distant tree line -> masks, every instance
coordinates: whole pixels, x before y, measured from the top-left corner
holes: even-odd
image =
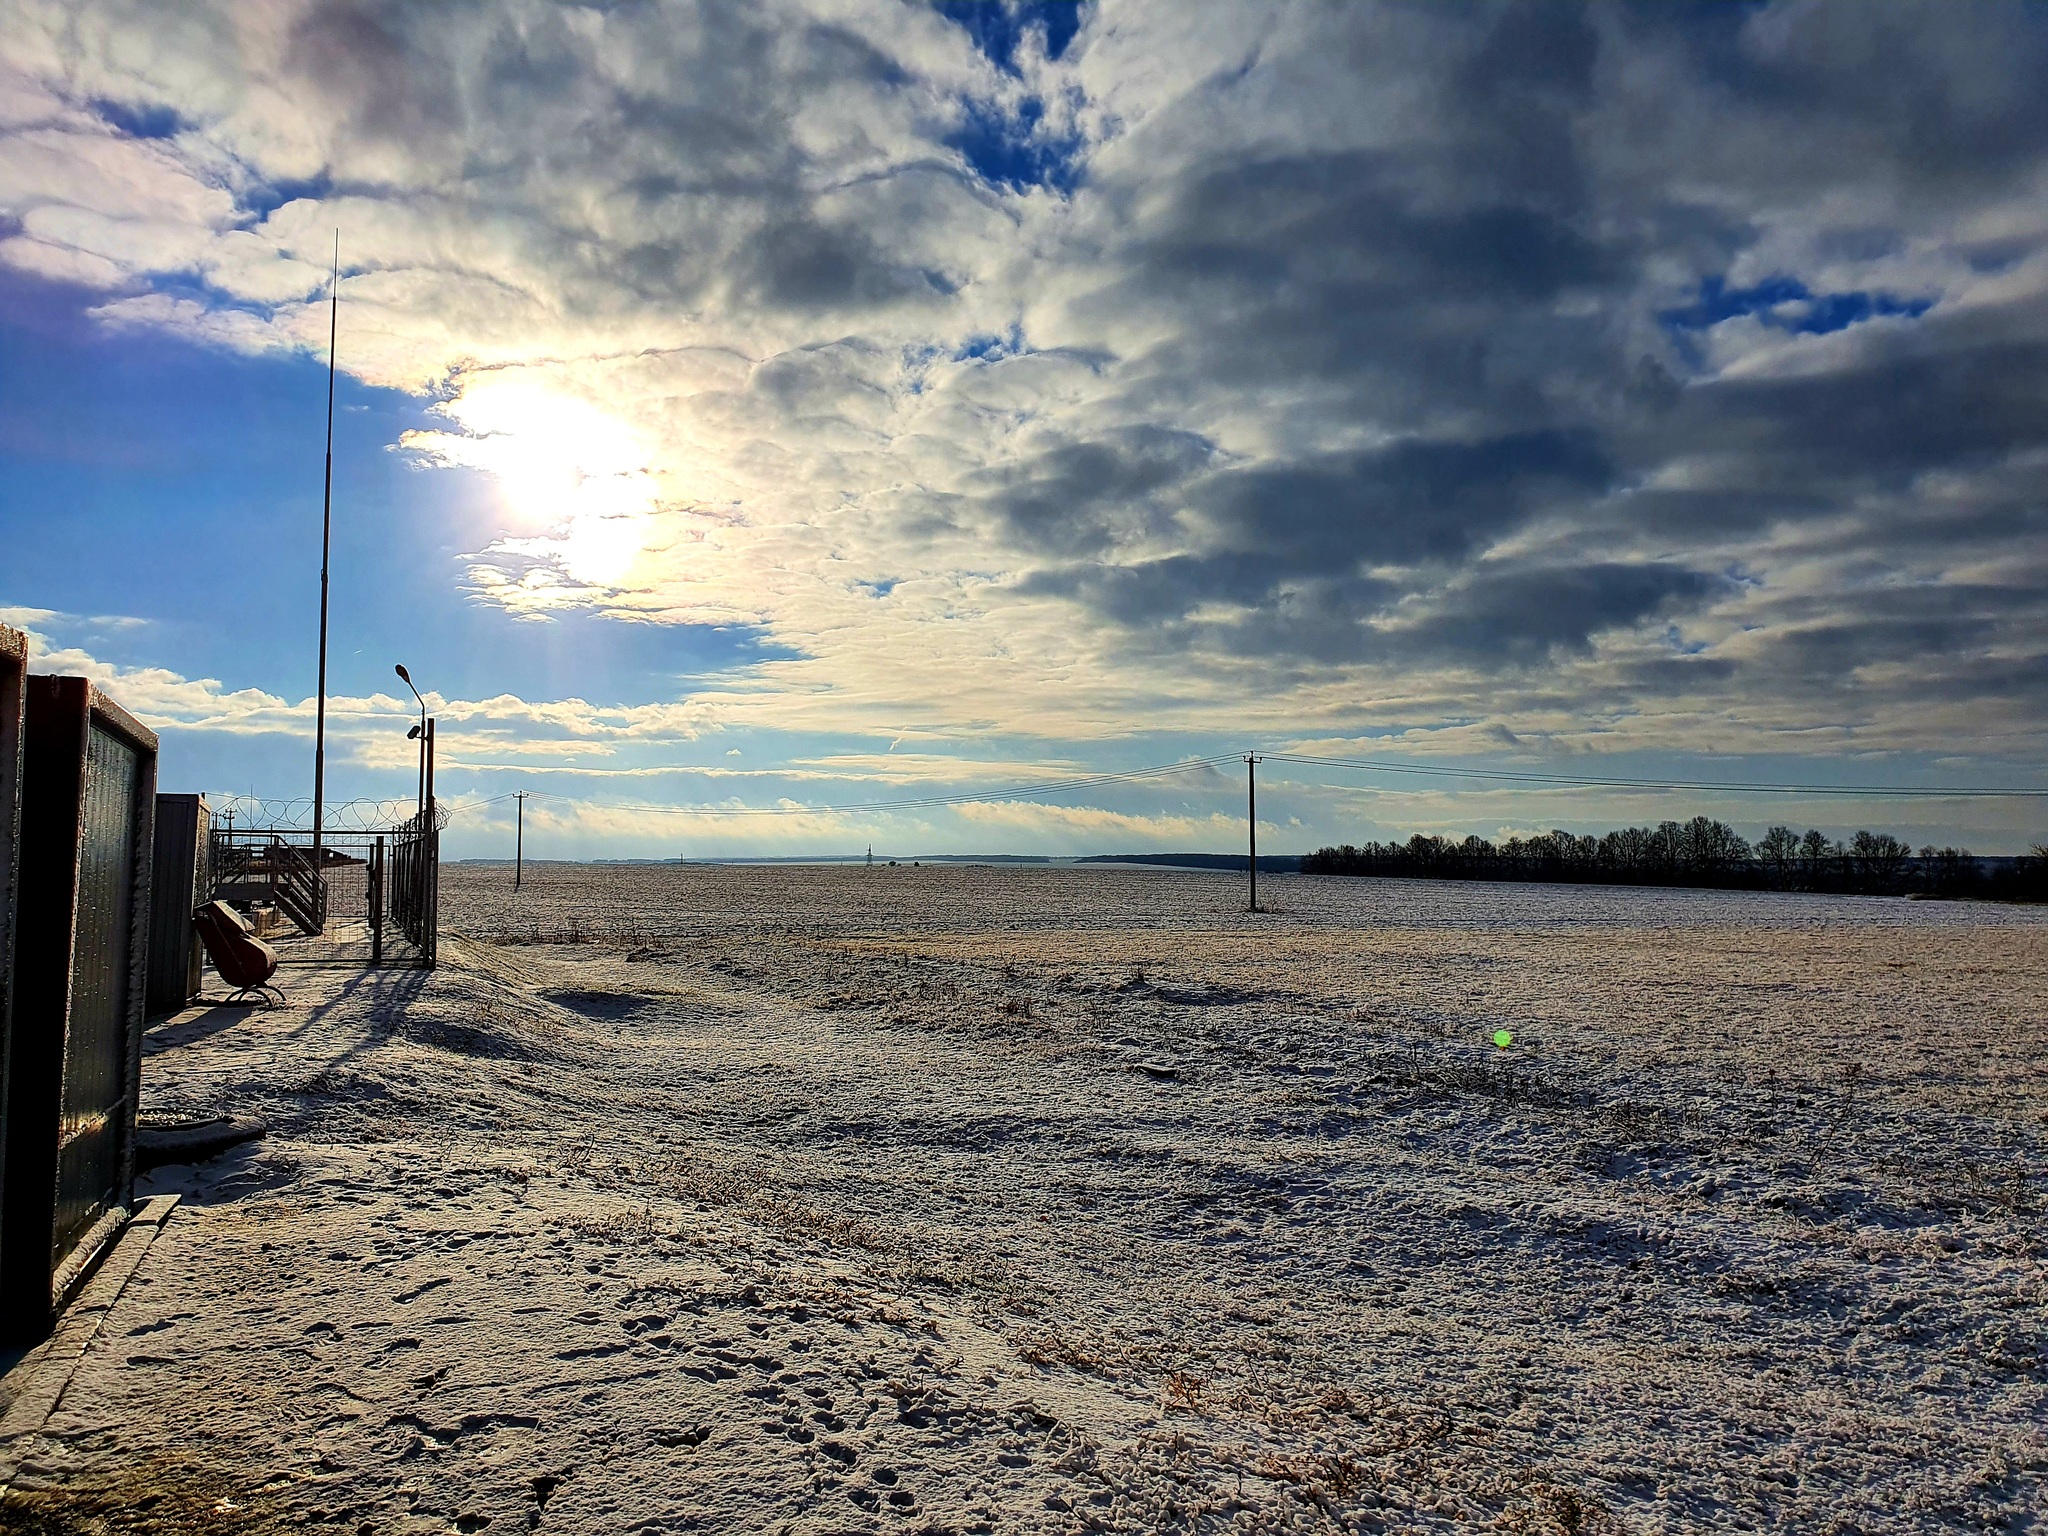
[[[1651,827],[1627,827],[1596,836],[1561,831],[1496,843],[1471,835],[1460,841],[1419,833],[1406,841],[1325,847],[1302,858],[1304,874],[1688,886],[2048,901],[2048,849],[2037,845],[2031,858],[1981,860],[1962,849],[1925,847],[1916,855],[1908,844],[1889,834],[1860,831],[1844,843],[1817,831],[1774,826],[1754,845],[1716,819],[1700,816]]]

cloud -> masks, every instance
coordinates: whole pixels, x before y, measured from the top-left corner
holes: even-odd
[[[548,857],[642,854],[651,846],[716,857],[853,852],[869,843],[909,852],[1233,850],[1242,844],[1242,771],[1213,765],[1121,783],[1091,782],[1101,762],[937,751],[806,752],[807,740],[764,730],[749,738],[764,767],[733,765],[695,705],[592,706],[584,700],[456,699],[428,693],[438,724],[437,787],[452,812],[449,857],[498,856],[511,829],[511,790],[528,790],[527,848]],[[1259,772],[1262,838],[1282,851],[1417,831],[1582,829],[1658,819],[1673,809],[1668,796],[1595,786],[1544,789],[1414,778],[1269,760]],[[302,783],[313,731],[313,705],[155,668],[115,666],[61,637],[123,629],[133,621],[11,608],[0,619],[30,627],[36,671],[88,676],[165,737],[166,783],[209,790],[253,816],[306,814],[304,809],[238,801],[251,764],[280,748],[292,782]],[[2021,849],[2035,836],[2028,802],[1860,801],[1699,793],[1685,798],[1686,813],[1714,813],[1753,833],[1776,819],[1847,833],[1847,816],[1927,840]],[[409,802],[417,751],[402,729],[414,719],[413,701],[376,694],[330,697],[328,719],[330,785],[401,791],[397,799],[338,804],[338,825],[386,824]],[[1396,757],[1443,766],[1532,744],[1495,723],[1467,721],[1360,737],[1272,738],[1276,749],[1338,757]],[[1550,713],[1523,713],[1542,745],[1586,754],[1583,722],[1553,700]],[[1896,635],[1887,656],[1910,656],[1944,620],[1939,594],[1928,596],[1919,633]],[[2017,686],[1972,663],[1951,678],[1960,710],[1971,708],[1970,672],[1980,690]],[[1018,798],[1013,787],[1069,777],[1090,782],[1045,798]],[[1815,628],[1800,638],[1820,650],[1872,642]],[[1665,705],[1679,729],[1695,728],[1699,704],[1683,697]],[[1867,746],[1844,726],[1818,732],[1828,744]],[[902,800],[975,795],[948,805],[900,806]],[[1865,762],[1858,777],[1882,778],[1879,767]]]
[[[486,470],[501,488],[502,529],[469,558],[469,592],[531,619],[588,608],[625,622],[759,625],[774,656],[637,719],[522,706],[491,724],[506,733],[764,729],[1099,737],[1145,730],[1354,731],[1476,721],[1507,739],[1604,750],[1948,750],[2037,760],[2048,718],[2048,622],[2038,474],[2048,455],[2047,21],[2037,7],[1774,4],[1746,7],[1241,5],[1196,12],[1155,0],[1103,0],[1083,8],[669,3],[613,8],[201,4],[153,9],[10,0],[0,10],[0,261],[99,290],[98,316],[230,348],[318,347],[326,241],[343,228],[343,366],[435,399],[442,426],[407,438],[417,463]],[[190,695],[225,722],[273,708]]]
[[[999,837],[1028,839],[1032,846],[1091,849],[1122,843],[1177,849],[1202,848],[1243,839],[1244,820],[1220,812],[1207,815],[1137,814],[1099,808],[1020,801],[999,801],[963,806],[959,815],[977,830]]]

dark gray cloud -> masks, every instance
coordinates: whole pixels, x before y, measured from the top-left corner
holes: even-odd
[[[1987,0],[1962,14],[1942,0],[1883,0],[1865,5],[1791,4],[1759,9],[1714,4],[1660,5],[1651,0],[1619,12],[1620,34],[1632,48],[1676,55],[1691,79],[1726,95],[1736,128],[1752,113],[1769,129],[1802,129],[1774,134],[1777,153],[1748,169],[1744,179],[1760,189],[1787,182],[1834,187],[1870,176],[1923,193],[1966,199],[2002,195],[2037,162],[2048,130],[2048,100],[2037,87],[2048,64],[2048,36],[2039,7],[2024,0]]]
[[[1027,579],[1030,591],[1073,598],[1144,634],[1143,645],[1158,651],[1208,650],[1287,661],[1523,670],[1587,651],[1595,635],[1694,609],[1727,585],[1720,576],[1666,563],[1596,563],[1480,570],[1434,592],[1360,574],[1311,575],[1272,557],[1253,553],[1223,557],[1176,557],[1126,566],[1079,566],[1039,572]],[[1220,603],[1236,610],[1225,614],[1203,612]]]
[[[891,259],[861,227],[829,224],[808,218],[791,218],[764,225],[743,243],[734,258],[739,269],[751,277],[742,284],[751,299],[778,309],[837,312],[862,309],[912,298],[943,295],[952,286],[941,272]]]
[[[1535,432],[1468,441],[1406,440],[1369,452],[1323,456],[1230,471],[1188,489],[1189,520],[1220,550],[1249,555],[1276,555],[1294,570],[1323,572],[1344,564],[1404,566],[1465,558],[1558,498],[1597,496],[1612,470],[1595,441],[1585,433]]]
[[[1402,651],[1418,660],[1449,656],[1462,660],[1528,665],[1587,650],[1594,636],[1694,608],[1726,584],[1721,577],[1675,564],[1606,562],[1484,570],[1450,593],[1421,622],[1401,633]]]
[[[1005,541],[1039,552],[1067,556],[1095,554],[1157,530],[1162,520],[1154,494],[1180,486],[1210,463],[1214,446],[1194,434],[1158,427],[1132,427],[1089,440],[1058,444],[1020,463],[990,472],[983,479],[994,487],[987,499]]]
[[[1141,488],[1154,529],[1166,515],[1181,547],[1117,549],[1098,499],[1034,500],[1028,527],[998,503],[1019,547],[1052,560],[1019,580],[1024,592],[1060,595],[1125,631],[1132,652],[1361,666],[1578,669],[1590,690],[1598,637],[1632,633],[1647,645],[1675,621],[1728,637],[1723,654],[1614,657],[1609,673],[1650,694],[1730,687],[1805,699],[1857,679],[1899,701],[1949,686],[1957,659],[2004,651],[2027,677],[2048,644],[2048,596],[2033,573],[1993,588],[1951,568],[2023,549],[2039,571],[2048,455],[2048,318],[2038,281],[1964,301],[1972,277],[2045,259],[2048,223],[2019,211],[2048,163],[2048,11],[2027,6],[1538,6],[1436,8],[1425,15],[1435,72],[1404,80],[1406,115],[1376,143],[1182,156],[1095,194],[1125,200],[1133,234],[1076,309],[1103,326],[1128,313],[1179,318],[1118,368],[1124,410],[1169,415],[1222,391],[1287,394],[1270,452]],[[1362,6],[1322,14],[1310,47],[1361,69],[1360,115],[1373,105],[1371,49],[1386,46],[1386,13]],[[1321,447],[1356,422],[1394,437],[1369,449]],[[1078,464],[1114,452],[1082,431],[1056,457]]]

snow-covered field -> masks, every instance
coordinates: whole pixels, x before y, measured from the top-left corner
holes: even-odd
[[[2048,1242],[2040,1164],[2048,1113],[2048,924],[2040,912],[1970,905],[1767,895],[1272,878],[1251,916],[1238,878],[1148,869],[537,867],[514,898],[507,869],[448,869],[440,972],[292,971],[292,1009],[194,1012],[152,1033],[145,1098],[151,1113],[260,1112],[275,1126],[265,1142],[150,1183],[186,1195],[54,1417],[7,1519],[71,1531],[94,1509],[140,1529],[418,1531],[1708,1530],[2038,1529],[2048,1460]]]

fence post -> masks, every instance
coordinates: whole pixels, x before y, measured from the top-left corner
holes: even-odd
[[[384,867],[385,839],[379,834],[372,845],[369,867],[366,875],[368,920],[371,932],[372,965],[380,965],[382,960],[383,942]]]

